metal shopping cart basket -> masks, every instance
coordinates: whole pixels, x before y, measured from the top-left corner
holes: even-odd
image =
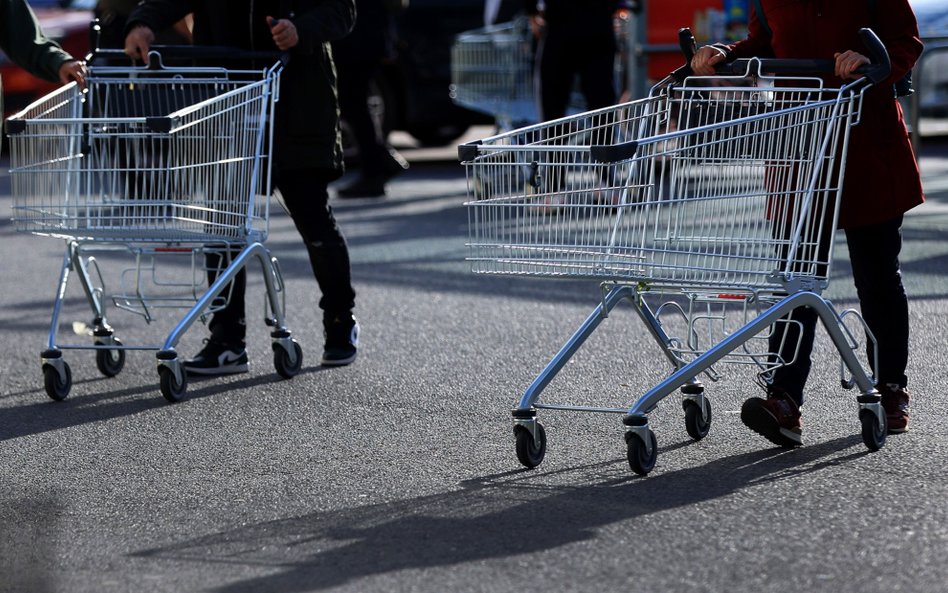
[[[539,121],[538,104],[534,76],[535,54],[535,41],[527,19],[523,18],[461,33],[456,37],[451,49],[451,76],[450,96],[457,105],[494,117],[498,130],[505,130]],[[569,113],[581,112],[585,101],[577,89],[572,94],[569,107]]]
[[[533,78],[534,58],[534,40],[526,18],[519,18],[512,21],[458,34],[451,48],[451,97],[456,104],[495,117],[499,128],[503,130],[511,130],[515,124],[532,123],[538,120]]]
[[[790,311],[805,305],[816,310],[840,354],[843,387],[856,387],[863,440],[871,451],[883,446],[887,429],[874,379],[856,354],[860,344],[846,322],[853,318],[871,336],[857,311],[838,312],[820,293],[827,286],[850,126],[858,123],[863,90],[887,76],[889,65],[886,50],[869,29],[862,34],[874,58],[863,79],[839,88],[827,88],[815,72],[833,72],[832,61],[741,60],[713,77],[694,77],[686,65],[657,85],[647,98],[504,133],[459,147],[459,156],[467,171],[470,262],[475,273],[541,277],[596,279],[602,282],[602,301],[525,391],[513,413],[517,457],[527,468],[540,464],[546,452],[546,433],[536,416],[539,409],[621,413],[624,420],[628,459],[633,472],[644,475],[654,469],[658,444],[647,418],[662,399],[680,388],[687,432],[697,441],[709,433],[712,409],[699,375],[718,380],[718,363],[752,364],[763,380],[795,358],[800,342],[770,353],[766,336],[778,324],[794,324]],[[540,394],[619,302],[627,298],[672,366],[672,373],[625,408],[540,402]],[[682,47],[689,60],[694,47],[690,32],[683,30]]]
[[[159,52],[152,52],[149,67],[96,65],[99,58],[112,52],[101,50],[90,66],[86,93],[71,83],[37,101],[8,120],[14,224],[18,231],[62,239],[66,242],[47,345],[41,356],[46,393],[60,401],[71,391],[71,371],[63,356],[64,349],[95,349],[97,367],[105,377],[120,373],[128,349],[156,349],[161,392],[169,402],[183,398],[188,382],[174,347],[190,325],[228,304],[233,277],[254,258],[263,266],[276,372],[289,379],[301,369],[302,351],[284,324],[283,281],[277,261],[263,245],[268,229],[273,113],[283,64],[273,55],[218,48],[164,48],[179,56],[183,53],[202,58],[265,59],[271,66],[254,71],[194,66],[164,67]],[[107,303],[150,320],[161,308],[184,308],[189,310],[160,345],[124,345],[107,321]],[[58,341],[59,320],[68,281],[74,270],[93,312],[92,344],[65,344]],[[190,280],[176,283],[170,293],[156,288],[156,262],[172,259],[191,263]],[[123,273],[118,291],[107,290],[96,254],[103,258],[118,252],[127,254],[135,263]],[[215,281],[204,290],[207,255],[220,260]]]

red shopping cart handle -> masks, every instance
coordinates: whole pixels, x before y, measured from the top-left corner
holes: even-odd
[[[835,61],[826,59],[789,59],[754,58],[750,59],[739,59],[717,66],[715,70],[717,75],[745,75],[754,63],[758,64],[759,72],[790,75],[809,75],[832,74],[835,70]],[[891,65],[888,53],[884,45],[877,35],[870,28],[862,28],[859,32],[860,37],[869,54],[871,64],[858,68],[857,72],[874,84],[880,83],[888,78],[891,70]],[[689,28],[681,28],[679,32],[679,44],[686,61],[684,65],[670,74],[679,83],[688,77],[694,75],[690,65],[691,60],[696,52],[696,45],[694,37]]]

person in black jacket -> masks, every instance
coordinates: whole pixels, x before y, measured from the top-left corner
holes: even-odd
[[[75,80],[81,87],[85,86],[85,64],[65,51],[55,42],[46,37],[32,11],[24,0],[0,0],[0,47],[14,63],[36,76],[52,82],[68,83]]]
[[[326,366],[347,365],[356,359],[359,327],[353,314],[355,294],[351,281],[348,247],[329,206],[328,183],[340,177],[344,169],[335,82],[335,72],[330,43],[350,33],[355,20],[355,0],[146,0],[129,16],[124,51],[133,58],[146,59],[155,31],[163,30],[193,11],[193,37],[195,44],[225,46],[255,50],[289,51],[290,58],[281,78],[281,89],[275,117],[273,160],[276,185],[308,251],[310,262],[323,297],[318,302],[322,310],[326,342],[321,363]],[[243,271],[236,277],[228,306],[214,314],[209,324],[211,335],[201,353],[183,364],[189,373],[207,375],[240,372],[248,370],[245,337],[244,295],[247,275]],[[207,263],[210,271],[218,267],[212,257]],[[213,281],[216,275],[211,271],[208,280]]]
[[[614,16],[620,7],[620,0],[544,0],[544,10],[540,10],[538,0],[524,0],[524,9],[530,17],[532,30],[540,40],[538,51],[541,120],[548,121],[565,116],[577,75],[588,110],[614,105],[617,99],[614,78],[614,68],[617,46],[614,29]]]
[[[371,82],[375,78],[386,61],[394,59],[395,51],[395,23],[391,0],[356,0],[358,18],[352,34],[333,42],[333,51],[338,70],[338,85],[341,115],[352,131],[359,153],[360,176],[355,180],[337,191],[341,198],[380,197],[385,195],[385,185],[388,180],[408,167],[408,163],[388,143],[382,124],[371,114],[368,102]]]

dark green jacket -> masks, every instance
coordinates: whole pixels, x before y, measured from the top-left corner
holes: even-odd
[[[64,62],[74,59],[56,43],[44,35],[32,11],[24,0],[0,0],[0,47],[13,62],[36,76],[54,82],[59,82],[59,68]]]
[[[354,0],[147,0],[130,15],[127,31],[137,24],[145,24],[154,31],[163,30],[192,11],[194,15],[193,35],[195,44],[237,47],[256,50],[276,50],[265,21],[266,16],[292,19],[298,31],[299,43],[290,53],[290,59],[281,79],[280,101],[277,105],[275,136],[275,163],[278,169],[293,169],[319,167],[342,170],[342,153],[336,85],[336,72],[329,43],[347,35],[353,28],[356,14]]]

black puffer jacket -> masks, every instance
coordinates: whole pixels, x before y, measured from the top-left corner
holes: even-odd
[[[292,19],[298,31],[299,44],[291,50],[289,63],[282,75],[280,100],[277,107],[276,128],[275,165],[282,170],[315,167],[342,169],[342,149],[339,128],[339,111],[335,87],[336,75],[329,42],[342,38],[352,30],[356,17],[354,0],[146,0],[130,15],[127,30],[141,23],[156,31],[164,29],[191,12],[194,16],[194,43],[200,45],[227,46],[253,50],[276,51],[266,21],[267,16]]]

